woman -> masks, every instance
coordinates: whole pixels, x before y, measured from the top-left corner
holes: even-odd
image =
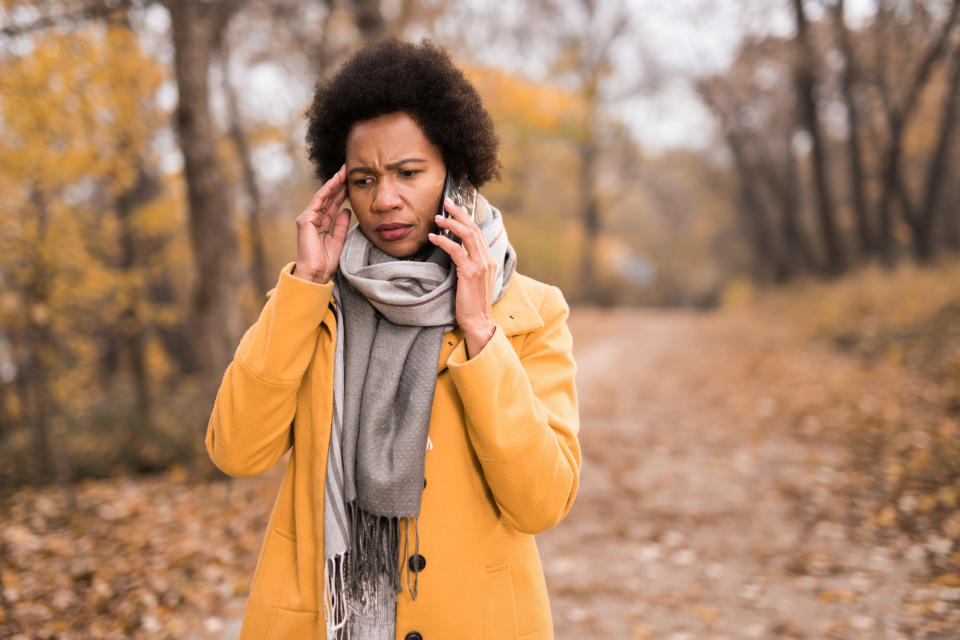
[[[307,149],[324,184],[297,220],[297,260],[285,266],[256,323],[246,332],[224,376],[208,426],[205,445],[214,464],[232,476],[264,473],[292,446],[292,452],[264,540],[244,618],[241,639],[363,638],[415,640],[553,638],[551,613],[534,535],[558,523],[572,506],[579,479],[578,415],[567,307],[560,290],[515,272],[516,259],[498,211],[477,195],[475,216],[444,198],[445,217],[439,215],[446,174],[481,186],[497,173],[496,141],[492,123],[476,92],[441,48],[389,40],[373,44],[353,56],[328,82],[319,84],[308,114]],[[348,232],[347,196],[358,223]]]

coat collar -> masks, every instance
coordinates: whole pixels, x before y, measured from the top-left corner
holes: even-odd
[[[524,276],[514,273],[503,296],[492,308],[494,322],[508,337],[536,330],[543,327],[544,323],[537,308],[529,296],[529,291]],[[463,331],[457,327],[445,334],[438,364],[438,373],[446,368],[448,358],[458,347],[463,340]]]

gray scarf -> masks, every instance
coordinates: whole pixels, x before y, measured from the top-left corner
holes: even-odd
[[[412,599],[417,597],[417,574],[406,565],[411,537],[416,555],[419,545],[417,525],[424,482],[425,456],[438,361],[444,333],[455,326],[456,269],[446,252],[430,243],[411,259],[397,260],[379,250],[354,226],[347,234],[334,287],[337,322],[334,370],[334,402],[325,487],[323,582],[320,586],[329,639],[386,640],[394,638],[396,595],[401,591],[403,570]],[[479,196],[475,218],[498,265],[493,302],[500,300],[515,269],[516,255],[508,240],[500,212]]]

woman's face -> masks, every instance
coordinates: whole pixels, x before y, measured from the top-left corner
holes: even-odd
[[[439,208],[445,176],[445,167],[440,150],[428,140],[414,120],[404,112],[396,112],[353,124],[346,140],[346,163],[348,196],[362,232],[377,247],[394,258],[405,258],[414,254],[428,243],[427,234],[436,230],[435,216]]]

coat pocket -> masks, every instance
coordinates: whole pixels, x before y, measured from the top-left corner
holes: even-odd
[[[511,576],[509,563],[505,563],[484,569],[482,578],[483,620],[484,636],[485,640],[506,640],[518,638],[518,626],[515,596]]]
[[[246,608],[240,640],[260,640],[264,638],[290,638],[303,637],[297,634],[291,635],[284,630],[301,626],[304,619],[311,620],[316,625],[317,612],[311,607],[302,607],[297,578],[297,542],[293,537],[270,527],[267,531]]]
[[[316,635],[318,620],[318,614],[314,612],[277,609],[270,635],[268,640],[290,640],[313,639]]]

